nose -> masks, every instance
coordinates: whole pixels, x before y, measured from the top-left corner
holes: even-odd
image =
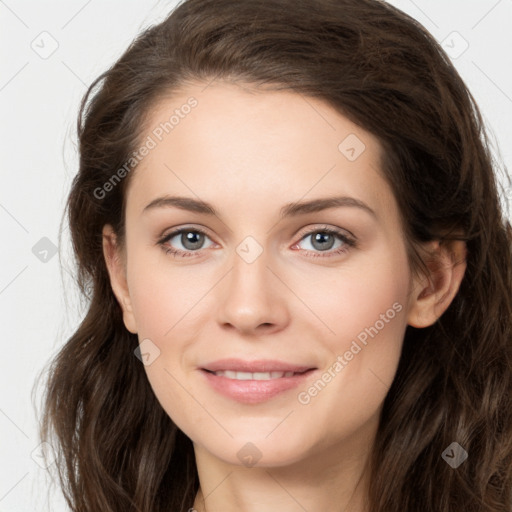
[[[249,263],[236,253],[233,258],[231,271],[219,284],[217,297],[219,306],[218,311],[218,322],[223,330],[235,330],[242,334],[252,334],[257,335],[274,333],[285,328],[290,319],[289,310],[286,303],[287,289],[281,280],[285,281],[282,276],[278,278],[274,266],[268,257],[265,250],[256,260]]]

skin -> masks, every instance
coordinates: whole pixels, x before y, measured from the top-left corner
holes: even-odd
[[[420,328],[430,325],[446,310],[456,293],[465,270],[465,246],[461,241],[445,246],[432,241],[423,247],[434,252],[430,276],[416,276],[409,267],[398,208],[391,189],[379,172],[381,146],[376,138],[332,109],[327,103],[289,91],[272,92],[223,82],[208,85],[196,83],[159,102],[150,113],[147,135],[193,95],[199,103],[141,162],[131,178],[126,197],[126,247],[120,247],[110,225],[103,229],[104,253],[114,292],[122,308],[125,326],[141,340],[149,339],[161,352],[144,370],[162,407],[193,442],[200,481],[194,509],[207,512],[332,510],[364,512],[369,476],[365,468],[377,429],[381,408],[396,371],[407,324]],[[241,404],[219,394],[205,382],[200,366],[225,356],[246,359],[276,359],[319,367],[318,374],[304,385],[259,404]],[[394,303],[402,307],[307,405],[296,398],[333,365],[363,330],[374,325]],[[279,211],[285,204],[332,196],[350,196],[364,202],[375,212],[375,217],[359,207],[342,206],[280,219]],[[218,216],[165,207],[142,211],[152,200],[166,194],[196,198],[213,204]],[[178,227],[202,227],[208,233],[198,251],[183,245],[179,234],[164,244],[192,254],[182,258],[166,253],[156,241]],[[350,247],[333,235],[323,247],[313,244],[313,235],[326,226],[357,238],[357,247]],[[337,147],[349,134],[356,134],[366,149],[352,162]],[[250,264],[236,252],[247,236],[252,236],[263,252]],[[244,465],[236,454],[250,441],[262,457],[251,467]],[[348,250],[336,255],[334,251],[343,245]]]

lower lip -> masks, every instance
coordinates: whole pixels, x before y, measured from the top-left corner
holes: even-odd
[[[312,369],[305,372],[288,377],[284,377],[267,380],[238,380],[216,375],[205,370],[201,370],[209,383],[217,392],[238,402],[250,404],[254,404],[264,402],[288,390],[295,388],[304,382],[316,370]]]

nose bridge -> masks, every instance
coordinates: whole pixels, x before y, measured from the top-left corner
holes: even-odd
[[[282,326],[287,317],[283,296],[276,278],[268,267],[272,267],[271,251],[262,246],[254,237],[246,237],[236,248],[231,261],[232,269],[220,291],[219,316],[219,322],[223,324],[230,324],[241,331],[250,331],[264,324],[271,324],[275,327]]]
[[[232,260],[233,268],[231,279],[231,285],[247,293],[264,297],[269,288],[268,277],[269,271],[267,267],[270,264],[269,251],[262,246],[252,238],[246,239],[237,246]]]

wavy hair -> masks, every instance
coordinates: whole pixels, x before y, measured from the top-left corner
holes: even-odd
[[[131,173],[101,199],[96,193],[140,146],[151,107],[189,83],[216,79],[293,92],[324,100],[335,110],[374,135],[383,147],[382,171],[399,205],[412,270],[426,269],[416,248],[426,240],[465,240],[467,247],[467,269],[458,292],[447,311],[431,326],[421,329],[407,327],[397,373],[384,402],[371,462],[369,500],[370,512],[512,512],[512,229],[500,200],[498,169],[477,103],[439,44],[417,21],[380,0],[185,0],[163,21],[142,31],[112,67],[93,81],[82,100],[78,117],[79,165],[66,206],[77,270],[76,282],[88,305],[84,319],[49,364],[39,436],[56,448],[59,480],[66,501],[74,512],[185,512],[192,506],[199,484],[192,443],[163,410],[149,384],[142,363],[133,355],[139,341],[123,324],[121,308],[113,294],[102,250],[102,226],[111,223],[122,245],[124,232],[125,192]],[[464,463],[454,470],[440,455],[454,441],[470,454]]]

